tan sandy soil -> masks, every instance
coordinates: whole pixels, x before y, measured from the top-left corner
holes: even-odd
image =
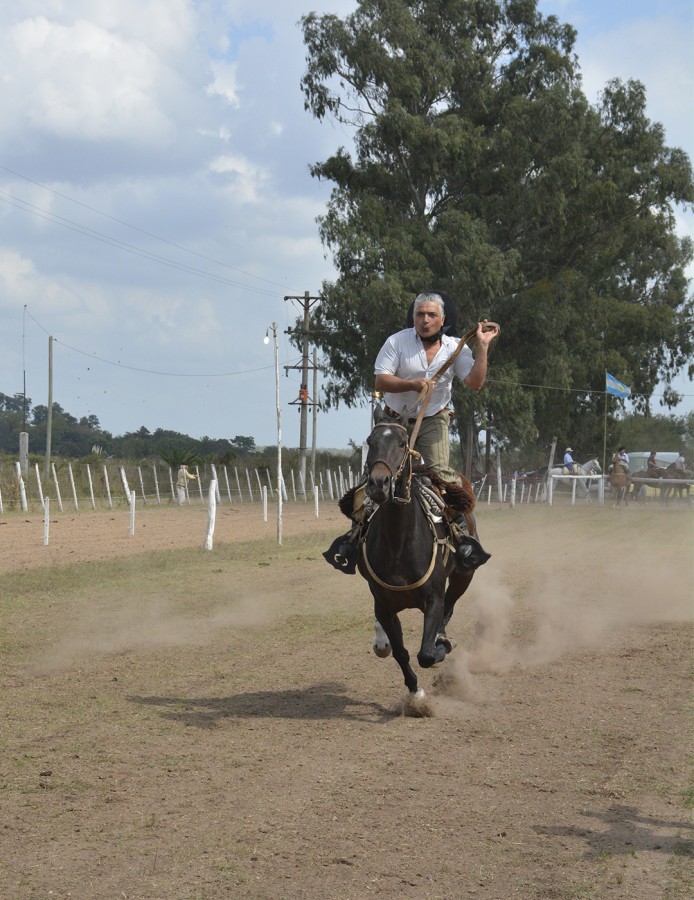
[[[49,546],[43,546],[43,518],[13,513],[0,518],[0,897],[15,898],[273,898],[527,898],[687,898],[694,895],[690,709],[692,676],[692,512],[688,509],[482,508],[477,512],[482,540],[493,555],[459,604],[448,632],[459,646],[437,671],[417,671],[434,715],[420,720],[401,715],[404,687],[395,661],[377,659],[371,650],[371,606],[365,581],[330,570],[319,553],[347,522],[335,509],[290,504],[285,507],[283,546],[277,547],[274,508],[265,523],[259,507],[218,508],[213,551],[203,550],[208,512],[203,507],[139,509],[132,538],[128,510],[51,516]],[[421,614],[403,615],[407,644],[414,657],[421,634]]]

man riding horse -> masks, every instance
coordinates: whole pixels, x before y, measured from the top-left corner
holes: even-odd
[[[451,417],[449,406],[451,400],[453,376],[457,375],[470,389],[480,391],[486,379],[489,346],[499,332],[498,326],[483,321],[477,325],[475,357],[466,345],[458,351],[459,340],[449,335],[445,326],[447,296],[438,290],[418,294],[412,305],[413,325],[389,337],[377,355],[375,366],[375,388],[384,394],[385,414],[397,421],[402,415],[407,420],[409,434],[413,432],[422,402],[426,405],[413,449],[419,454],[429,474],[438,482],[449,488],[451,498],[463,486],[462,477],[450,467],[449,429]],[[355,572],[363,523],[369,511],[363,504],[363,491],[357,491],[352,517],[354,528],[338,538],[324,555],[327,561],[336,568],[350,574]],[[451,538],[456,548],[455,556],[457,568],[475,568],[490,558],[469,531],[463,515],[451,508],[448,515]],[[442,368],[455,353],[454,363],[441,372]]]

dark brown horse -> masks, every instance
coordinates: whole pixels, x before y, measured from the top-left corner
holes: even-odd
[[[679,499],[682,499],[684,492],[689,498],[689,483],[680,486],[671,484],[663,484],[661,487],[661,500],[667,502],[671,494],[674,498],[676,492]],[[686,481],[691,478],[692,473],[682,469],[678,469],[676,463],[672,463],[665,468],[662,476],[663,480],[677,480]]]
[[[436,498],[426,485],[426,480],[413,475],[406,419],[386,417],[378,406],[375,412],[375,425],[368,439],[366,494],[376,506],[362,542],[358,565],[359,572],[367,581],[374,599],[376,630],[375,650],[380,657],[392,654],[402,671],[412,701],[424,700],[424,693],[411,666],[398,614],[406,609],[420,609],[424,616],[422,640],[417,657],[420,667],[427,668],[443,661],[454,645],[445,634],[456,602],[469,587],[475,568],[456,571],[446,528],[441,522],[442,504],[437,516],[431,517],[426,510]],[[474,496],[470,490],[469,508],[465,514],[470,535],[477,538],[473,514]]]

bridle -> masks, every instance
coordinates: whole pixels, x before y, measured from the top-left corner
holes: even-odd
[[[412,461],[412,455],[420,456],[416,451],[411,451],[406,427],[396,422],[382,422],[375,424],[373,429],[386,427],[402,429],[405,433],[406,439],[403,456],[395,472],[386,460],[379,458],[370,463],[367,469],[367,475],[371,475],[373,469],[376,465],[380,464],[386,468],[390,475],[390,499],[397,503],[409,503],[411,499]],[[395,491],[396,481],[400,480],[407,467],[408,469],[407,477],[405,481],[405,488],[402,496],[396,496]]]

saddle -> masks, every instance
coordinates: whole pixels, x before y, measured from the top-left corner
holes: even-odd
[[[476,503],[474,491],[471,483],[460,473],[461,485],[443,480],[423,466],[416,466],[413,470],[413,478],[418,487],[431,490],[443,503],[449,512],[449,518],[455,519],[460,516],[472,513]],[[365,480],[363,480],[347,491],[338,502],[339,510],[348,518],[353,519],[355,510],[361,505]],[[355,506],[355,499],[358,491],[359,495]]]

